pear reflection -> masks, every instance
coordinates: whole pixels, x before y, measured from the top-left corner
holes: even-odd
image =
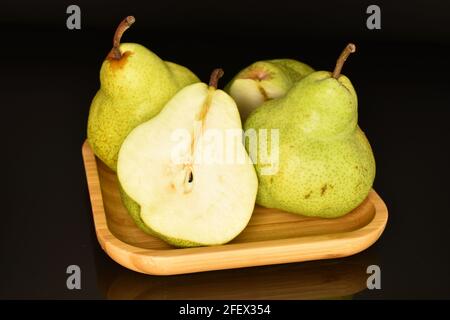
[[[368,276],[366,272],[367,266],[378,263],[374,253],[369,250],[355,256],[339,259],[239,269],[207,272],[193,274],[170,276],[153,276],[137,273],[121,267],[103,255],[102,262],[98,263],[98,271],[99,285],[107,299],[113,299],[351,299],[353,295],[366,289],[366,281]]]

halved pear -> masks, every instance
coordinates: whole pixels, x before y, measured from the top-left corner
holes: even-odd
[[[245,121],[249,114],[255,109],[261,105],[266,101],[284,96],[291,87],[295,83],[314,71],[310,66],[296,60],[290,59],[276,59],[256,62],[239,72],[230,82],[227,86],[226,90],[236,102],[240,112],[242,121]]]
[[[216,89],[217,81],[222,74],[219,68],[213,74],[209,86],[202,83],[187,86],[174,96],[157,116],[135,128],[127,137],[121,147],[118,160],[118,177],[123,191],[136,205],[128,203],[127,208],[134,208],[132,214],[143,230],[156,235],[172,245],[181,246],[216,245],[226,243],[238,235],[246,226],[253,212],[258,185],[256,173],[242,142],[242,127],[236,104],[230,96],[223,91]],[[139,210],[138,217],[135,210]]]

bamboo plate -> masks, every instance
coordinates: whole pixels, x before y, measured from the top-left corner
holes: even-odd
[[[381,235],[386,225],[388,217],[387,206],[373,189],[366,200],[357,208],[343,217],[334,219],[308,218],[273,209],[256,206],[252,217],[246,229],[236,238],[226,245],[216,246],[178,249],[170,246],[159,239],[146,234],[136,226],[121,203],[116,174],[95,157],[89,144],[84,142],[82,149],[97,239],[105,252],[114,260],[126,268],[143,273],[157,275],[168,275],[286,263],[343,257],[358,253],[372,245]]]

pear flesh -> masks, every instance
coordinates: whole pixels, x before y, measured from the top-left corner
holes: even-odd
[[[170,62],[165,62],[152,52],[143,46],[135,43],[119,43],[122,34],[134,21],[134,17],[127,17],[119,26],[115,36],[113,49],[103,63],[100,72],[100,87],[91,104],[89,115],[87,132],[88,140],[96,155],[112,170],[116,170],[118,152],[124,139],[133,128],[155,116],[178,90],[185,86],[200,81],[189,69]]]
[[[264,164],[260,162],[257,156],[253,158],[259,179],[259,188],[256,203],[266,207],[279,209],[303,215],[330,218],[342,216],[357,207],[367,196],[372,186],[375,175],[375,160],[369,142],[357,124],[357,95],[349,79],[339,74],[335,77],[331,72],[319,71],[307,76],[294,85],[284,97],[266,102],[252,113],[245,123],[245,129],[279,129],[279,163],[278,172],[272,175],[262,175]]]
[[[223,140],[210,138],[209,132],[224,136],[228,130],[242,130],[238,111],[235,102],[224,92],[202,83],[198,83],[186,87],[176,94],[156,117],[138,126],[130,133],[121,146],[118,159],[118,177],[124,194],[125,204],[140,227],[145,231],[158,236],[170,244],[181,247],[223,244],[233,239],[245,228],[253,212],[257,189],[257,179],[255,171],[242,143],[242,134],[233,144],[226,156],[240,161],[225,161],[221,154],[225,147]],[[207,149],[212,158],[205,157]],[[174,153],[178,158],[174,160]]]
[[[315,70],[301,62],[291,59],[275,59],[256,62],[239,72],[228,85],[226,90],[233,98],[236,102],[240,111],[243,122],[253,110],[261,105],[266,101],[284,96],[294,83],[298,81]]]

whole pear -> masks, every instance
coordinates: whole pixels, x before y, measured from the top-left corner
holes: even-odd
[[[257,203],[265,207],[276,208],[303,215],[330,218],[342,216],[358,206],[367,196],[371,188],[375,175],[375,160],[367,138],[358,126],[357,95],[349,79],[340,73],[344,62],[350,53],[355,51],[355,45],[349,44],[338,59],[334,72],[318,71],[310,74],[295,84],[283,98],[267,101],[250,115],[245,124],[245,130],[279,129],[279,144],[272,140],[268,144],[272,152],[279,152],[278,172],[271,175],[264,175],[262,169],[268,164],[262,163],[259,149],[257,155],[250,153],[255,165],[259,180]],[[247,149],[251,145],[247,142]]]
[[[170,62],[165,62],[156,55],[143,46],[135,43],[120,43],[122,35],[135,21],[134,17],[128,16],[119,24],[113,39],[113,47],[103,63],[100,72],[100,87],[91,104],[87,132],[88,140],[96,155],[109,167],[115,171],[117,163],[118,152],[123,141],[130,131],[138,125],[158,114],[167,101],[180,89],[185,86],[199,81],[197,77],[188,69]]]
[[[253,110],[261,105],[266,101],[284,96],[292,86],[296,82],[315,70],[303,63],[293,59],[274,59],[255,62],[238,73],[230,82],[225,89],[233,98],[237,103],[240,113],[242,121],[245,121],[248,116]]]

